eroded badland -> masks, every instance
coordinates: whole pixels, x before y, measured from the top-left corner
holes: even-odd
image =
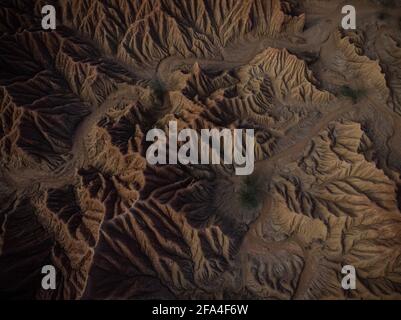
[[[41,8],[50,1],[2,1],[0,8],[0,294],[16,298],[62,299],[227,298],[268,299],[401,298],[401,8],[397,1],[347,1],[357,9],[356,31],[341,28],[343,1],[293,0],[103,0],[51,1],[57,12],[56,30],[41,29]],[[251,176],[236,176],[232,165],[151,165],[146,160],[146,133],[154,127],[166,131],[170,121],[176,121],[178,129],[253,129],[255,137],[255,167]],[[42,265],[53,265],[57,271],[56,290],[44,290],[40,285]],[[356,289],[346,291],[341,286],[341,267],[352,264],[357,272]]]

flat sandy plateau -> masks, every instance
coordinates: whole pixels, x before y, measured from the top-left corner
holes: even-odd
[[[388,0],[104,0],[36,1],[0,0],[0,296],[15,299],[150,299],[401,299],[401,2]],[[249,176],[236,176],[232,165],[150,165],[146,160],[146,133],[153,128],[167,129],[169,121],[177,121],[179,129],[255,129],[255,172]],[[41,7],[52,2],[57,12],[57,30],[41,29]],[[356,7],[357,30],[343,30],[341,8],[347,3]],[[43,291],[41,268],[52,264],[57,270],[57,289]],[[356,267],[356,290],[344,290],[341,285],[343,265]]]

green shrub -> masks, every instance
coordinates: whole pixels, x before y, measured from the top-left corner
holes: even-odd
[[[242,181],[239,194],[239,198],[241,206],[248,209],[255,209],[259,206],[261,197],[261,189],[260,184],[256,176],[246,176],[244,180]]]
[[[396,1],[394,0],[379,0],[380,3],[385,7],[396,7]]]
[[[364,90],[356,89],[354,89],[346,85],[345,85],[340,88],[340,91],[343,96],[351,98],[354,104],[359,100],[359,98],[363,96],[364,94]]]
[[[163,101],[164,93],[165,95],[166,90],[161,82],[156,80],[156,81],[153,82],[152,85],[154,92],[155,96],[161,101]]]
[[[389,16],[386,12],[382,11],[383,12],[379,12],[377,16],[379,20],[383,21],[384,20],[388,19],[389,17]]]

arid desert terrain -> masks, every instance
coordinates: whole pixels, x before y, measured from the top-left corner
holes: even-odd
[[[347,0],[76,0],[43,1],[0,0],[0,297],[10,299],[401,299],[401,1]],[[150,165],[146,158],[146,133],[154,127],[166,131],[170,121],[176,121],[180,129],[255,129],[255,163],[252,175],[236,176],[233,165],[186,165],[178,164]],[[41,7],[50,4],[56,9],[57,29],[43,30]],[[53,265],[57,273],[57,287],[47,291],[41,286],[44,265]],[[341,8],[348,4],[356,8],[356,29],[343,30]],[[341,286],[343,265],[352,265],[356,271],[356,289],[346,290]]]

